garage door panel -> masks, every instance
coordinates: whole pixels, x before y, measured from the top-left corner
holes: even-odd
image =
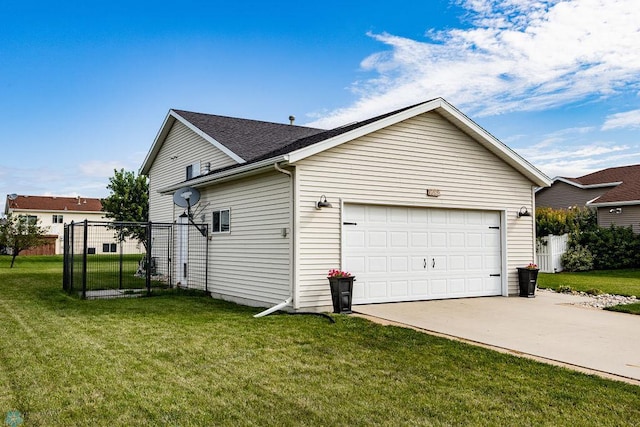
[[[347,248],[365,248],[365,240],[366,234],[364,231],[354,230],[349,229],[345,234],[345,244]]]
[[[480,232],[468,232],[470,233],[466,233],[466,246],[470,248],[481,248],[483,245],[483,234]]]
[[[367,269],[366,270],[365,266],[368,261],[368,257],[362,256],[349,256],[345,258],[345,266],[348,266],[348,271],[355,275],[360,275],[366,273]]]
[[[367,233],[367,240],[368,247],[376,248],[374,247],[382,248],[387,248],[388,245],[387,240],[387,231],[371,231]]]
[[[405,273],[409,271],[409,266],[408,257],[397,257],[393,256],[389,257],[390,265],[389,273]]]
[[[448,238],[449,245],[450,247],[459,248],[465,248],[466,246],[466,234],[463,232],[450,232]]]
[[[411,247],[414,248],[427,248],[428,246],[428,233],[426,232],[418,232],[412,231],[411,234]]]
[[[368,259],[368,267],[367,272],[374,273],[385,273],[389,271],[387,265],[387,257],[381,256],[369,256]]]
[[[500,224],[500,214],[496,212],[462,211],[435,209],[350,205],[345,206],[345,244],[344,251],[345,269],[358,276],[354,285],[353,304],[490,295],[499,295],[501,291],[501,278],[489,276],[501,273],[500,230],[493,224]]]
[[[457,255],[453,255],[451,256],[450,256],[448,261],[449,269],[453,271],[465,271],[466,267],[465,256],[463,255],[455,256]]]
[[[409,291],[408,293],[409,285],[409,280],[395,280],[390,282],[390,291],[392,297],[404,297],[409,296]]]
[[[368,282],[365,291],[365,295],[371,298],[380,298],[388,296],[387,287],[387,281],[372,281]]]
[[[388,223],[387,214],[387,208],[385,207],[368,206],[367,211],[365,216],[366,220],[371,223]]]
[[[429,233],[430,237],[430,247],[446,247],[447,245],[447,233],[443,232],[431,232]]]
[[[394,232],[390,232],[390,248],[409,248],[409,231],[404,231],[400,232],[396,231]]]
[[[421,295],[426,297],[428,294],[428,280],[424,279],[425,280],[412,280],[411,283],[411,295]]]
[[[433,280],[430,280],[431,287],[430,285],[431,294],[435,296],[439,296],[442,297],[446,295],[447,295],[447,280],[445,279],[432,279]]]

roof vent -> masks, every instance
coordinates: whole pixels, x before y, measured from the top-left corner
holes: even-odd
[[[290,115],[289,117],[290,125],[293,125],[295,120],[295,116],[294,115]]]

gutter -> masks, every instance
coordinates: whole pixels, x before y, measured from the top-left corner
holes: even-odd
[[[213,183],[217,183],[236,179],[252,175],[271,169],[273,165],[287,160],[282,156],[277,157],[264,160],[254,163],[246,164],[216,173],[209,174],[193,179],[174,184],[163,188],[158,191],[161,194],[170,194],[178,189],[186,186],[190,186],[196,188],[202,187]]]
[[[253,316],[255,318],[257,318],[265,316],[282,309],[291,304],[293,300],[293,268],[290,271],[290,296],[284,301],[264,311]],[[273,166],[275,170],[286,175],[291,179],[293,178],[292,173],[283,169],[279,166],[278,162],[274,162]],[[296,261],[292,260],[292,264]],[[291,228],[291,222],[290,225]]]

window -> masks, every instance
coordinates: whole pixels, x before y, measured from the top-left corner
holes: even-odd
[[[52,223],[55,224],[62,224],[63,222],[63,215],[58,215],[54,214],[52,218]]]
[[[213,212],[213,225],[212,232],[215,233],[230,232],[230,209],[220,209],[222,210],[217,210]]]
[[[20,215],[20,219],[25,222],[29,225],[37,225],[38,219],[38,217],[34,215]]]
[[[109,253],[109,252],[113,253],[117,252],[117,244],[113,243],[109,244],[110,243],[103,243],[102,248],[102,252],[105,253]]]
[[[187,166],[186,169],[186,179],[188,180],[195,177],[200,176],[200,163],[199,161],[194,163]]]

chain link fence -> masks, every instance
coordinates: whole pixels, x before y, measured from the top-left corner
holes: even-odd
[[[82,222],[66,224],[64,228],[64,254],[63,289],[69,293],[77,293],[83,298],[106,298],[134,296],[151,293],[153,289],[159,289],[177,286],[208,291],[208,253],[207,224],[106,222],[82,221]]]

